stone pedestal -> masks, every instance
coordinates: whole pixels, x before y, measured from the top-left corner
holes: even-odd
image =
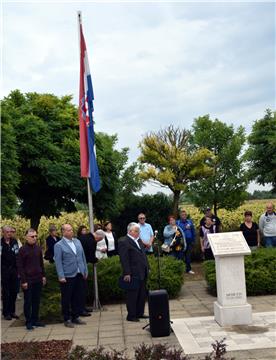
[[[215,257],[217,290],[217,300],[214,304],[214,311],[215,319],[220,326],[241,325],[247,325],[252,323],[252,310],[251,305],[247,303],[244,264],[244,255],[250,254],[250,250],[241,232],[227,233],[213,234],[207,235]]]

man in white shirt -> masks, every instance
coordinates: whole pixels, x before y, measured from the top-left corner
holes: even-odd
[[[152,227],[149,223],[146,223],[146,217],[144,213],[140,213],[138,216],[138,224],[140,228],[140,239],[141,239],[146,250],[146,253],[151,254],[153,253],[153,248],[152,246],[154,238],[154,235]]]

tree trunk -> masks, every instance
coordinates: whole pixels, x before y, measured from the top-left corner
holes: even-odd
[[[217,202],[215,199],[213,206],[214,204],[214,215],[217,216]]]
[[[39,215],[33,215],[30,220],[31,228],[32,228],[37,231],[38,228],[40,223],[41,216]]]
[[[176,218],[178,217],[178,208],[179,204],[180,196],[181,191],[177,190],[178,191],[174,191],[173,204],[173,215],[177,217]]]

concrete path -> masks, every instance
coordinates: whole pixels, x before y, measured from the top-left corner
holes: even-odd
[[[176,337],[173,333],[168,337],[152,338],[148,330],[143,330],[142,327],[147,324],[147,320],[142,320],[138,323],[134,323],[126,321],[126,311],[125,304],[105,305],[104,310],[100,312],[94,312],[91,317],[83,318],[87,323],[87,325],[79,325],[72,329],[65,328],[63,324],[59,324],[49,325],[44,328],[38,328],[32,331],[28,331],[23,327],[11,327],[12,321],[8,321],[2,320],[1,324],[2,334],[2,342],[25,341],[37,340],[37,341],[65,339],[73,339],[73,345],[83,345],[89,348],[101,345],[107,348],[125,349],[128,355],[133,357],[135,347],[144,342],[145,344],[166,343],[172,346],[181,347]],[[209,316],[213,315],[213,303],[215,298],[207,293],[205,280],[189,281],[189,278],[185,283],[178,298],[170,301],[170,315],[172,319]],[[275,349],[264,349],[262,350],[256,350],[236,351],[228,353],[229,359],[232,355],[236,360],[241,359],[255,360],[268,359],[275,360],[276,356]],[[248,302],[253,306],[253,312],[267,312],[276,310],[276,296],[260,296],[256,297],[248,297]],[[22,306],[23,300],[19,300],[17,309],[22,311]],[[191,359],[197,359],[199,356],[192,355]]]

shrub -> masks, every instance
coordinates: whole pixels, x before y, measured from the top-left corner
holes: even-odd
[[[155,360],[159,359],[170,360],[190,360],[191,358],[187,355],[183,354],[183,350],[179,348],[174,347],[170,347],[167,343],[148,345],[142,343],[142,344],[134,348],[135,352],[134,357],[135,360]],[[124,351],[119,351],[113,350],[109,351],[105,350],[102,346],[95,348],[91,350],[87,350],[82,346],[77,346],[71,350],[68,359],[71,360],[77,360],[81,359],[86,360],[129,360],[130,358],[124,354]],[[213,351],[209,354],[203,357],[197,357],[197,360],[228,360],[223,356],[227,353],[226,349],[225,338],[219,341],[215,341],[212,345]],[[231,360],[235,360],[232,357]]]
[[[101,303],[106,303],[114,301],[123,300],[125,296],[125,292],[118,287],[118,279],[122,272],[118,255],[100,261],[97,265],[98,286],[99,290],[99,296]],[[47,280],[47,284],[43,290],[42,294],[40,315],[43,320],[49,322],[61,321],[60,296],[60,289],[55,266],[54,264],[48,264],[45,268]],[[175,297],[179,292],[183,283],[183,279],[184,265],[183,261],[179,261],[169,256],[160,258],[161,287],[166,289],[170,297]],[[158,266],[156,257],[150,256],[149,261],[151,270],[149,275],[148,284],[149,289],[152,290],[158,289]],[[89,263],[88,296],[91,302],[92,299],[93,284],[92,273],[92,265]]]
[[[184,272],[184,262],[177,260],[171,256],[164,256],[160,258],[160,287],[166,289],[170,297],[174,297],[178,295],[184,280],[183,274]],[[148,257],[150,266],[150,273],[148,282],[148,286],[150,290],[155,290],[159,288],[158,279],[158,258],[152,257]]]
[[[276,248],[268,248],[266,249],[258,249],[257,251],[253,251],[251,255],[245,257],[245,271],[246,283],[247,295],[255,295],[276,294]],[[214,260],[204,262],[204,268],[205,276],[208,286],[210,292],[215,295],[216,293],[216,285],[215,262]]]

